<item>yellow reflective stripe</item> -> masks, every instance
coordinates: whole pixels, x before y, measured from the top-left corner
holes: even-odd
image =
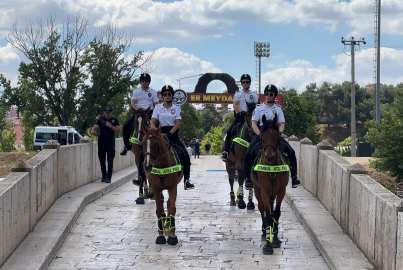
[[[164,175],[173,173],[178,172],[180,172],[182,170],[182,166],[180,164],[178,165],[166,168],[153,168],[151,172],[153,174]]]
[[[269,238],[267,238],[265,239],[271,243],[273,242],[273,229],[270,225],[267,229],[266,227],[266,232],[268,228],[269,230]],[[266,238],[267,236],[267,231],[266,233]]]
[[[227,134],[226,134],[223,139],[225,142],[227,135]]]
[[[246,141],[238,137],[236,138],[234,138],[233,141],[238,143],[247,148],[249,147],[249,142]]]
[[[289,171],[289,166],[287,165],[269,166],[265,165],[257,164],[254,168],[255,171],[268,172],[282,172]]]
[[[133,137],[130,137],[129,141],[132,143],[139,144],[141,143],[135,138]]]

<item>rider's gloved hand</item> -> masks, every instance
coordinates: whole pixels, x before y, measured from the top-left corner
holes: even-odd
[[[171,140],[172,134],[173,133],[168,132],[166,135],[169,140]]]
[[[279,132],[280,136],[283,135],[283,132],[279,131],[281,132]]]

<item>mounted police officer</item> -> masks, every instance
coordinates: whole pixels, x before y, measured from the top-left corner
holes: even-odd
[[[234,127],[238,124],[244,123],[245,119],[244,115],[246,115],[247,111],[247,103],[258,103],[258,97],[256,93],[250,91],[251,78],[249,74],[243,74],[240,79],[242,86],[242,90],[236,92],[234,96],[233,105],[235,112],[235,119],[229,128],[225,139],[225,143],[224,150],[222,153],[222,160],[225,161],[227,160],[230,146],[232,138],[231,134]]]
[[[284,114],[281,108],[275,104],[275,98],[278,94],[278,90],[276,86],[269,84],[264,88],[265,101],[263,104],[257,105],[252,117],[252,127],[254,132],[258,135],[260,135],[260,130],[257,124],[259,122],[261,127],[263,125],[262,120],[263,114],[269,120],[273,120],[277,113],[278,124],[278,128],[281,136],[283,132],[285,127],[285,121]],[[292,187],[295,188],[300,185],[300,181],[297,175],[297,162],[295,152],[286,140],[280,136],[279,138],[280,140],[282,151],[289,157],[290,161],[290,166],[292,181]],[[245,188],[248,189],[254,188],[252,182],[250,178],[250,173],[253,162],[255,158],[252,157],[253,153],[253,149],[255,145],[261,142],[261,136],[256,136],[252,141],[249,146],[245,156],[244,165],[244,170],[246,178]]]
[[[159,103],[159,101],[156,90],[149,88],[149,85],[151,81],[151,76],[147,73],[142,73],[140,76],[140,81],[141,87],[134,90],[131,99],[131,107],[136,110],[141,108],[144,109],[150,108],[151,109],[148,115],[149,120],[151,118],[155,105]],[[130,134],[130,128],[134,121],[136,115],[134,115],[128,120],[127,120],[123,126],[123,138],[125,147],[121,150],[120,155],[126,155],[128,151],[132,149],[131,144],[129,140]]]
[[[99,127],[100,131],[98,138],[98,155],[100,163],[102,174],[102,182],[111,183],[111,179],[113,170],[113,162],[115,155],[115,133],[120,133],[121,131],[120,125],[118,121],[115,117],[112,117],[112,110],[108,105],[104,111],[104,116],[98,119],[96,123],[91,130],[91,134],[95,135]],[[106,156],[108,161],[108,171],[106,171]]]
[[[181,108],[177,105],[172,102],[174,93],[173,87],[169,85],[165,85],[161,90],[161,95],[163,96],[164,102],[161,104],[156,105],[152,116],[151,125],[151,129],[156,129],[157,119],[162,127],[160,132],[165,133],[171,143],[180,147],[182,151],[179,155],[182,156],[181,160],[183,164],[184,168],[184,186],[185,190],[194,188],[194,184],[190,180],[190,158],[188,153],[185,147],[180,140],[178,134],[181,123]],[[143,166],[140,166],[141,174],[143,171]],[[141,159],[140,161],[141,165],[143,162]],[[134,184],[140,184],[139,182]]]

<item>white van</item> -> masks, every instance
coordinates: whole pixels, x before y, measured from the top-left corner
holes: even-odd
[[[34,135],[34,141],[33,150],[42,150],[43,146],[48,140],[52,140],[56,141],[61,145],[78,144],[82,136],[73,128],[69,126],[49,127],[51,126],[39,126],[35,128]]]

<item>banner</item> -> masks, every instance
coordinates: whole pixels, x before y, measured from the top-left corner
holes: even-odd
[[[234,94],[226,93],[201,93],[187,92],[187,99],[186,103],[203,103],[224,104],[232,104],[233,102],[233,98]],[[282,95],[278,94],[275,100],[276,104],[280,106],[282,105]],[[263,93],[259,95],[259,99],[262,103],[265,101],[265,97]],[[163,98],[158,91],[158,96],[160,100],[160,102],[163,102]]]

